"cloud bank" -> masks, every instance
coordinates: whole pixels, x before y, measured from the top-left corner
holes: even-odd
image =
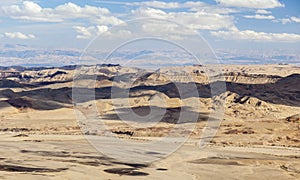
[[[3,35],[8,38],[15,39],[24,39],[22,40],[30,39],[34,39],[35,37],[35,35],[31,34],[24,34],[20,32],[5,32]]]

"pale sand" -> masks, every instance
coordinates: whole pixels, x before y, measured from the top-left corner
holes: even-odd
[[[211,146],[201,150],[195,145],[196,139],[182,147],[177,151],[166,158],[155,162],[144,167],[136,167],[120,163],[113,160],[107,159],[93,148],[82,136],[58,135],[31,135],[28,137],[13,137],[10,135],[2,135],[0,140],[1,150],[1,158],[0,164],[1,178],[6,179],[37,179],[41,178],[46,179],[115,179],[211,179],[257,179],[258,176],[261,179],[293,179],[300,178],[299,172],[300,170],[300,150],[297,148],[261,147],[233,147]],[[134,176],[113,174],[103,171],[114,168],[133,168],[135,171],[149,174],[148,175]],[[27,167],[41,168],[45,172],[30,172],[26,172],[23,168],[8,169],[8,165],[23,167]],[[52,170],[61,172],[46,172]],[[36,141],[41,139],[41,142]],[[103,142],[104,144],[110,142]]]

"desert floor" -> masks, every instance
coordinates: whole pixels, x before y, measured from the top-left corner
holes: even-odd
[[[267,133],[265,133],[270,126],[280,132],[280,128],[285,129],[280,122],[267,121],[263,123],[243,123],[242,121],[234,123],[223,121],[217,135],[209,145],[205,149],[200,149],[198,145],[199,138],[195,136],[191,136],[178,150],[168,156],[151,163],[145,163],[123,162],[107,157],[96,150],[84,137],[76,126],[76,122],[73,118],[71,108],[51,111],[41,112],[26,112],[8,115],[1,122],[1,127],[6,127],[9,129],[2,129],[0,140],[1,150],[0,165],[0,178],[7,179],[100,179],[148,179],[258,179],[295,179],[300,178],[300,151],[299,147],[284,147],[280,142],[261,143],[268,140],[271,141],[277,139],[271,134],[266,137]],[[254,129],[256,133],[225,133],[230,125],[234,129],[245,129],[245,127]],[[132,141],[151,140],[151,137],[128,137],[124,135],[127,140]],[[101,144],[111,146],[111,140],[103,138]],[[56,114],[66,114],[58,119],[54,120]],[[204,122],[198,124],[198,128],[202,127]],[[179,143],[175,140],[169,143]]]

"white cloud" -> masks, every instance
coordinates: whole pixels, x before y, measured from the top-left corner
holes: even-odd
[[[108,31],[108,27],[106,26],[102,26],[104,25],[100,26],[96,26],[97,30],[97,34],[101,34]]]
[[[256,14],[272,14],[272,12],[266,10],[260,9],[256,11]]]
[[[25,39],[23,40],[28,39],[34,39],[35,37],[35,35],[31,34],[24,34],[20,32],[5,32],[4,35],[5,37],[13,39]]]
[[[300,18],[298,17],[293,16],[289,18],[285,18],[273,20],[273,22],[278,22],[284,24],[295,22],[296,23],[300,23]]]
[[[265,19],[270,20],[275,19],[275,17],[271,15],[263,15],[257,14],[255,15],[248,15],[244,16],[245,18],[252,19]]]
[[[143,2],[130,2],[124,3],[120,2],[118,3],[124,4],[128,6],[134,6],[147,7],[161,9],[173,9],[186,8],[190,10],[188,11],[203,11],[212,13],[227,14],[235,12],[237,12],[237,10],[236,9],[226,8],[214,5],[211,5],[203,2],[197,1],[189,1],[182,3],[177,2],[173,2],[153,1],[145,1]]]
[[[210,5],[202,2],[196,2],[188,1],[182,5],[182,8],[189,8],[189,11],[202,11],[209,13],[226,14],[234,13],[239,12],[237,9],[229,8],[222,7],[214,5]]]
[[[59,16],[63,19],[83,18],[88,18],[97,17],[100,15],[101,15],[103,16],[111,14],[109,10],[105,8],[97,7],[86,5],[83,7],[81,7],[73,3],[69,2],[62,5],[57,6],[54,10],[53,8],[53,13]]]
[[[298,17],[294,17],[294,16],[290,18],[293,22],[300,23],[300,18]]]
[[[169,17],[168,18],[168,13],[167,13],[164,11],[159,9],[149,8],[140,8],[136,10],[133,10],[131,11],[134,16],[141,17],[148,17],[162,19],[168,19]]]
[[[299,34],[281,33],[272,33],[260,32],[256,32],[251,30],[237,31],[217,31],[211,32],[212,35],[218,37],[225,39],[234,40],[248,40],[253,41],[272,42],[296,42],[300,41],[300,36]]]
[[[133,18],[138,17],[148,17],[168,20],[173,21],[188,27],[191,28],[191,33],[194,33],[198,30],[208,30],[235,29],[234,21],[234,17],[228,14],[236,11],[229,8],[225,8],[207,4],[202,2],[194,2],[190,1],[182,3],[174,2],[150,1],[144,2],[129,2],[125,3],[135,6],[142,6],[137,9],[132,11],[131,15]],[[85,6],[81,7],[73,3],[66,3],[53,8],[44,8],[34,2],[25,1],[19,5],[14,5],[2,7],[2,11],[8,16],[14,19],[33,21],[54,22],[62,22],[66,20],[71,20],[80,18],[88,20],[89,24],[78,26],[76,25],[72,28],[79,34],[75,37],[79,39],[89,39],[94,36],[99,34],[104,27],[108,28],[110,26],[124,24],[126,23],[124,21],[112,15],[108,9],[91,6]],[[160,9],[174,9],[177,8],[190,8],[189,11],[181,12],[166,12]],[[171,32],[177,33],[182,31],[166,24],[166,28]],[[156,28],[159,33],[161,30],[160,26]],[[144,27],[144,30],[151,30]],[[182,34],[186,34],[186,32],[182,32]],[[151,7],[157,7],[155,8],[149,8]],[[154,30],[152,25],[152,30]]]
[[[87,27],[79,26],[75,26],[73,27],[76,31],[78,34],[76,37],[78,39],[89,39],[93,38],[98,35],[99,35],[108,31],[108,26],[103,25],[99,25],[97,26],[91,26]]]
[[[75,26],[73,27],[76,31],[79,34],[75,37],[78,39],[90,39],[94,38],[99,35],[109,38],[118,38],[127,37],[131,35],[131,32],[128,30],[121,30],[119,29],[113,32],[113,33],[109,31],[109,27],[104,25],[99,25],[95,26],[91,26],[87,27],[79,26]]]
[[[91,22],[97,24],[112,25],[116,25],[125,24],[125,22],[116,17],[112,16],[100,16],[98,17],[93,19]]]
[[[93,26],[88,27],[78,26],[74,26],[73,28],[75,29],[78,34],[76,37],[76,38],[81,39],[89,39],[93,36],[95,31],[95,27]]]
[[[162,10],[151,8],[140,8],[132,11],[133,16],[136,17],[146,17],[162,19],[171,21],[176,22],[194,30],[209,30],[230,29],[234,29],[236,28],[234,24],[234,17],[229,15],[224,15],[216,13],[210,13],[201,11],[193,12],[166,12]]]
[[[25,1],[20,5],[3,6],[1,9],[4,14],[14,19],[33,21],[48,22],[61,22],[67,19],[72,19],[85,18],[91,21],[98,21],[102,24],[109,25],[116,25],[122,23],[123,21],[111,15],[109,10],[105,8],[91,6],[85,5],[83,8],[71,2],[60,5],[54,8],[43,8],[35,2]]]
[[[180,4],[176,2],[170,2],[154,1],[146,1],[144,2],[139,2],[127,3],[127,5],[141,6],[145,6],[157,8],[166,9],[172,9],[179,8],[180,6]]]
[[[147,34],[149,34],[157,36],[162,36],[166,35],[168,37],[165,37],[174,40],[180,40],[185,39],[182,37],[185,37],[197,34],[199,33],[195,30],[187,28],[183,28],[179,25],[175,23],[168,22],[162,21],[164,22],[148,22],[143,24],[142,27],[142,31],[146,33]]]
[[[284,4],[281,3],[277,0],[214,0],[221,5],[231,7],[238,7],[251,8],[262,9],[266,9],[280,7],[284,7]]]
[[[61,19],[54,14],[53,15],[52,9],[44,9],[42,8],[37,4],[33,2],[27,1],[25,1],[21,4],[23,5],[19,5],[3,6],[1,9],[3,13],[10,17],[14,19],[27,20],[36,21],[40,21],[57,22],[62,21]]]
[[[272,21],[274,22],[278,22],[284,24],[291,23],[292,21],[288,18],[284,18],[282,19],[277,19]]]

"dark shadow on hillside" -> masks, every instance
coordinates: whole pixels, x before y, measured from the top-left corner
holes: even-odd
[[[37,99],[32,99],[25,97],[21,98],[12,98],[6,101],[8,103],[13,106],[17,108],[22,108],[20,109],[29,108],[39,110],[52,110],[59,109],[64,107],[65,106],[54,101],[45,101]]]
[[[3,79],[1,80],[0,81],[0,88],[33,88],[37,86],[29,84],[23,83],[19,83],[19,82],[7,79]]]
[[[44,82],[40,82],[34,83],[34,85],[39,87],[55,84],[61,84],[65,83],[72,82],[72,80],[68,80],[64,81],[54,81]]]
[[[126,108],[121,108],[116,110],[117,112],[113,114],[108,114],[101,117],[104,120],[117,120],[130,121],[142,123],[149,122],[163,122],[175,124],[187,123],[191,123],[195,122],[204,121],[208,120],[209,116],[209,113],[201,113],[193,111],[188,107],[166,108],[159,107],[155,106],[138,106],[140,107]],[[151,111],[152,108],[152,113]]]

